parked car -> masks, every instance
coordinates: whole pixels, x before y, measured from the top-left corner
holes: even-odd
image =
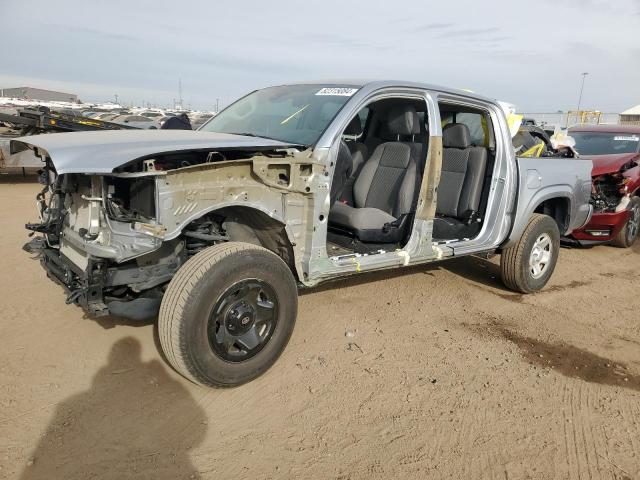
[[[104,121],[110,121],[119,115],[119,113],[114,113],[106,112],[108,113],[103,113],[98,116],[97,118]]]
[[[38,196],[40,221],[26,227],[41,234],[24,248],[40,254],[43,268],[69,291],[68,301],[81,305],[91,316],[112,315],[140,318],[158,314],[159,338],[166,357],[176,370],[196,383],[212,386],[234,386],[258,377],[274,363],[288,342],[297,314],[297,288],[312,287],[327,280],[383,269],[394,269],[468,255],[501,253],[502,279],[508,287],[523,294],[541,290],[548,281],[558,260],[560,238],[589,221],[590,160],[516,158],[504,111],[498,102],[467,92],[416,83],[391,82],[345,84],[292,84],[251,92],[215,116],[198,131],[130,131],[34,136],[13,140],[12,146],[34,148],[46,161],[44,177],[48,194]]]
[[[593,182],[591,203],[594,211],[591,221],[585,226],[574,231],[571,236],[582,245],[601,243],[610,243],[618,247],[627,248],[633,245],[637,238],[640,225],[640,126],[602,125],[586,125],[569,128],[569,133],[576,141],[576,149],[582,158],[592,159],[593,165]]]
[[[152,119],[157,120],[167,115],[163,111],[159,110],[149,110],[147,111],[140,111],[135,114],[137,115],[147,117]]]
[[[110,120],[111,122],[115,123],[119,123],[136,127],[142,129],[157,129],[159,126],[155,120],[151,118],[144,116],[140,115],[122,114],[124,115],[119,115]]]

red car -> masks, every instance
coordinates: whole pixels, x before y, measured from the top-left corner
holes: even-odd
[[[617,247],[629,248],[637,239],[640,226],[640,126],[604,125],[570,127],[569,134],[577,142],[575,147],[581,158],[591,159],[593,163],[592,177],[593,181],[591,203],[593,207],[593,216],[588,224],[572,233],[572,237],[583,245],[609,242]]]

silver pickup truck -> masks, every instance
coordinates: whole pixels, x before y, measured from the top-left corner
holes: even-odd
[[[457,256],[500,253],[504,285],[523,294],[543,289],[553,271],[559,254],[560,238],[590,220],[591,162],[572,158],[516,158],[505,113],[498,102],[467,92],[416,83],[387,81],[283,85],[255,91],[233,103],[196,131],[130,131],[68,133],[27,137],[12,141],[12,152],[31,148],[42,161],[42,191],[38,196],[40,221],[26,225],[36,236],[24,249],[39,253],[44,269],[68,290],[67,302],[80,304],[90,315],[114,315],[135,318],[158,316],[160,341],[167,359],[177,371],[195,382],[211,386],[234,386],[257,377],[274,363],[289,341],[297,313],[297,289],[349,275],[438,261]]]

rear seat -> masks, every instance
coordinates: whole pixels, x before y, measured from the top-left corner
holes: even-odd
[[[472,147],[469,129],[465,124],[455,123],[447,125],[443,128],[443,156],[441,177],[437,192],[436,218],[434,219],[433,232],[433,239],[450,239],[469,238],[477,234],[482,220],[478,213],[487,162],[487,149],[483,147]]]

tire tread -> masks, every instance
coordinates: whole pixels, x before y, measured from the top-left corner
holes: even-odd
[[[627,248],[631,247],[638,237],[636,237],[630,244],[627,240],[627,236],[628,220],[627,222],[615,238],[611,241],[611,245],[620,248]],[[630,200],[635,204],[640,204],[640,197],[634,197]]]
[[[273,253],[266,249],[252,244],[237,242],[231,242],[212,246],[190,258],[178,271],[169,284],[162,301],[158,319],[158,330],[160,342],[164,353],[168,361],[174,369],[192,381],[200,384],[209,382],[201,373],[194,370],[186,357],[186,350],[185,337],[180,330],[182,325],[181,319],[191,293],[198,283],[212,266],[228,256],[247,250],[259,250]]]
[[[533,291],[527,284],[520,267],[522,263],[527,240],[531,232],[537,228],[541,223],[553,220],[548,216],[543,214],[533,213],[520,238],[516,244],[503,250],[501,253],[500,265],[501,269],[501,275],[503,282],[509,289],[522,293],[530,293]]]

